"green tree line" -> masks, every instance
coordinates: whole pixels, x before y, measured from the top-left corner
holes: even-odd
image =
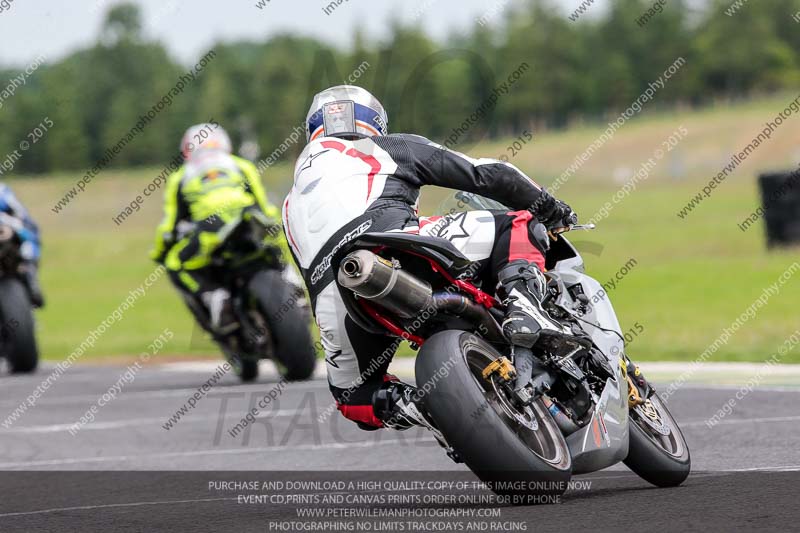
[[[477,117],[457,142],[517,133],[524,129],[561,128],[580,121],[605,121],[626,108],[679,57],[686,63],[655,98],[650,107],[696,106],[795,88],[800,80],[800,15],[800,0],[751,1],[733,15],[726,14],[731,0],[710,0],[699,9],[684,0],[670,0],[643,25],[641,17],[658,2],[651,0],[611,0],[609,9],[592,8],[575,22],[551,0],[510,1],[501,16],[477,19],[471,29],[437,43],[413,25],[394,22],[386,40],[374,43],[357,33],[346,51],[304,36],[278,35],[261,42],[224,42],[213,45],[214,58],[135,139],[116,154],[109,166],[159,165],[172,158],[183,130],[190,124],[214,119],[229,129],[237,145],[248,140],[260,147],[262,159],[272,153],[304,119],[312,94],[328,86],[350,80],[372,91],[386,104],[392,131],[412,131],[443,142],[471,116]],[[0,160],[13,153],[46,116],[54,124],[14,164],[13,173],[84,170],[96,164],[191,68],[172,59],[162,44],[144,37],[139,9],[131,3],[111,8],[95,44],[53,63],[42,64],[0,107]],[[21,72],[0,69],[0,91],[5,82]],[[286,160],[300,149],[302,141],[281,153]],[[501,84],[516,76],[504,93]]]

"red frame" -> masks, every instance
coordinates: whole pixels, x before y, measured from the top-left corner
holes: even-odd
[[[417,253],[409,251],[402,252],[419,257],[426,260],[430,265],[433,271],[441,275],[452,284],[474,298],[474,300],[488,309],[490,309],[496,306],[496,301],[494,297],[479,289],[471,283],[462,280],[458,280],[453,277],[433,259]],[[408,332],[399,326],[393,321],[380,313],[374,306],[363,298],[359,298],[358,301],[362,307],[369,315],[393,334],[404,339],[412,342],[420,346],[424,344],[425,340],[421,337]],[[382,246],[371,250],[377,254],[387,247]]]
[[[401,328],[390,319],[384,316],[362,297],[358,299],[361,305],[370,316],[382,325],[393,334],[397,336],[421,346],[425,341],[424,339],[408,332]]]

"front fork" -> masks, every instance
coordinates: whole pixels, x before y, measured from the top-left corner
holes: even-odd
[[[483,378],[488,379],[495,373],[501,380],[509,385],[508,390],[511,396],[522,406],[528,406],[535,398],[544,394],[550,389],[556,378],[534,355],[530,349],[514,346],[513,351],[514,364],[504,356],[494,361],[483,370]],[[654,390],[639,368],[624,353],[619,360],[628,385],[628,402],[631,409],[644,403],[653,394]]]

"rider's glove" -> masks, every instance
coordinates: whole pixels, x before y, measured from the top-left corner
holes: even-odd
[[[542,191],[542,195],[535,205],[530,209],[539,222],[546,226],[548,230],[555,228],[570,226],[577,223],[577,216],[569,205],[561,201],[556,199],[547,192]]]
[[[165,261],[167,255],[169,251],[173,244],[171,236],[165,235],[163,240],[157,242],[155,247],[149,251],[149,256],[155,263],[163,265]]]
[[[578,216],[577,215],[568,204],[558,201],[558,205],[557,210],[560,211],[560,218],[553,227],[568,227],[577,224],[578,220]]]
[[[149,252],[149,256],[151,260],[158,264],[163,264],[166,254],[165,252],[156,250],[154,249]]]

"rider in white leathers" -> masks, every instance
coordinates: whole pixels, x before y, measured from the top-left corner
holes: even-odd
[[[365,232],[398,231],[447,239],[468,258],[479,263],[478,275],[485,289],[496,287],[507,308],[504,332],[515,345],[532,347],[542,332],[555,329],[540,306],[544,288],[544,244],[534,237],[533,229],[539,221],[549,227],[575,215],[568,205],[555,199],[513,165],[492,159],[474,159],[415,135],[388,134],[386,113],[376,97],[356,86],[336,86],[315,95],[306,122],[308,143],[296,162],[293,187],[283,205],[284,226],[293,255],[302,272],[310,294],[325,351],[330,387],[341,413],[364,429],[375,429],[388,425],[400,429],[416,424],[426,425],[412,399],[413,388],[398,381],[386,373],[396,342],[391,338],[366,332],[348,317],[337,288],[331,260],[337,251]],[[476,211],[455,213],[442,217],[419,217],[417,210],[420,189],[424,185],[434,185],[481,194],[512,207],[512,211]]]

